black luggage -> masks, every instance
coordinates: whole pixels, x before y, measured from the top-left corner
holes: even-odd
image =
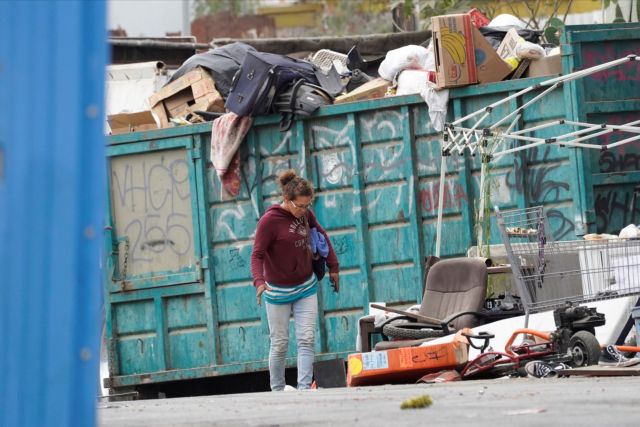
[[[209,71],[215,83],[216,88],[222,97],[226,99],[232,86],[233,79],[243,63],[248,51],[256,51],[253,47],[241,42],[235,42],[230,44],[210,50],[206,52],[194,55],[185,61],[171,77],[167,84],[175,80],[199,66],[203,67]]]
[[[316,67],[311,63],[281,55],[249,51],[239,71],[234,78],[233,84],[225,105],[227,109],[240,116],[254,116],[271,113],[273,100],[278,95],[288,88],[291,83],[298,80],[303,80],[314,85],[319,84],[315,75]]]

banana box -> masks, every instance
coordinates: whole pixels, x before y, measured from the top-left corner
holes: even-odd
[[[478,82],[475,56],[474,51],[474,42],[471,19],[468,14],[459,14],[433,17],[432,22],[433,39],[436,67],[436,84],[438,88],[445,88],[469,85]]]
[[[466,328],[453,336],[451,342],[414,347],[408,347],[348,355],[347,387],[357,386],[415,382],[425,374],[459,368],[468,362],[468,340],[462,335],[462,331],[471,332]]]
[[[502,81],[506,77],[512,72],[511,66],[501,58],[488,41],[477,28],[473,27],[472,29],[474,44],[476,66],[478,83],[482,84],[486,83]]]

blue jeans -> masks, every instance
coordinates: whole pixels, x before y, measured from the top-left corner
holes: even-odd
[[[297,381],[299,390],[309,389],[312,383],[316,324],[318,311],[317,294],[312,295],[289,304],[273,304],[265,303],[270,335],[269,367],[271,391],[282,391],[285,386],[285,360],[287,352],[289,339],[289,321],[291,313],[293,312],[297,345],[297,364],[298,372]]]

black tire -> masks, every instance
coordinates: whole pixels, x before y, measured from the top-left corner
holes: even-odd
[[[430,329],[429,325],[412,323],[408,323],[404,324],[388,324],[383,326],[383,334],[389,337],[399,339],[415,339],[434,338],[443,336],[443,331],[438,329]]]
[[[601,350],[600,345],[595,336],[591,333],[587,331],[578,331],[569,339],[569,350],[573,357],[570,364],[574,367],[597,365],[601,354]]]

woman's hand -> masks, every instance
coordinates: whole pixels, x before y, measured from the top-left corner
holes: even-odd
[[[256,289],[256,295],[257,303],[260,307],[261,301],[262,295],[264,291],[271,291],[272,289],[265,283],[259,285]]]
[[[330,282],[331,282],[334,289],[334,292],[338,293],[339,291],[339,273],[337,272],[333,273],[329,273]]]

